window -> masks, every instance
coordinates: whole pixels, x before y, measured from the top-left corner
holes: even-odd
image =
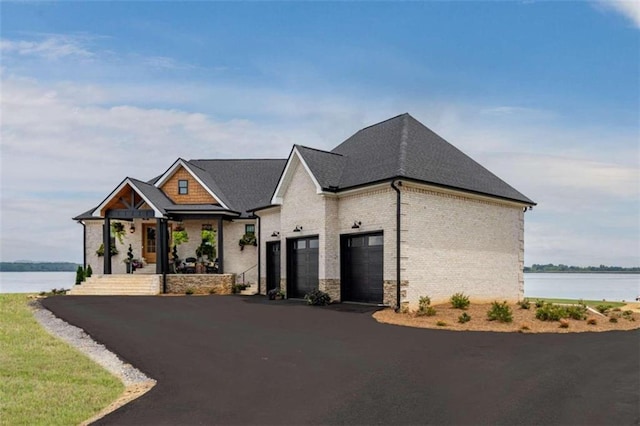
[[[249,224],[245,225],[245,234],[255,234],[255,225],[253,224]]]
[[[383,236],[381,235],[377,235],[373,236],[369,236],[368,239],[369,246],[382,246],[383,244]]]
[[[188,180],[178,180],[178,194],[183,195],[189,194],[188,193]]]

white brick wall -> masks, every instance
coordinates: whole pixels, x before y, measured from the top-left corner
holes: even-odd
[[[257,262],[258,258],[256,246],[246,245],[243,250],[240,250],[239,241],[243,236],[245,232],[245,224],[255,224],[257,229],[256,221],[252,219],[250,220],[224,221],[223,225],[224,227],[224,272],[236,274],[241,281],[241,274],[246,271],[245,276],[245,283],[257,283]]]
[[[522,207],[506,205],[502,203],[484,201],[426,190],[405,183],[402,196],[402,256],[406,259],[403,264],[402,279],[408,280],[407,299],[411,306],[416,306],[420,296],[429,295],[433,303],[446,302],[453,293],[464,292],[473,301],[516,300],[522,297],[523,221]]]

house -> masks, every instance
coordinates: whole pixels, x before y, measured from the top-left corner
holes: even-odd
[[[406,113],[361,130],[329,152],[294,144],[287,160],[177,160],[165,173],[147,182],[126,178],[95,208],[75,218],[85,224],[85,260],[93,265],[99,263],[95,253],[100,244],[112,243],[110,221],[129,221],[135,229],[133,234],[126,233],[123,247],[128,244],[160,273],[168,269],[172,230],[179,226],[195,237],[177,247],[180,259],[195,254],[202,230],[215,230],[217,250],[221,271],[244,275],[263,294],[276,287],[285,291],[288,298],[301,298],[315,288],[329,293],[333,300],[400,306],[404,304],[416,306],[420,296],[429,295],[434,302],[445,301],[455,292],[463,292],[475,300],[517,300],[523,297],[524,212],[536,204],[412,117]],[[124,273],[124,265],[111,259],[105,249],[102,273]],[[256,235],[257,247],[238,248],[240,238]]]

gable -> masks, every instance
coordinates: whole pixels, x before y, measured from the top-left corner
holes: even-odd
[[[162,206],[155,204],[146,196],[153,194],[146,194],[140,189],[136,185],[141,183],[132,178],[125,178],[103,201],[102,203],[93,210],[92,216],[101,217],[105,217],[108,211],[127,210],[131,211],[136,210],[149,210],[153,211],[153,216],[158,217],[163,217]],[[157,196],[155,201],[162,201]]]
[[[315,192],[319,194],[323,192],[321,186],[302,156],[300,154],[296,146],[294,146],[278,183],[271,201],[271,204],[282,204],[284,196],[293,178],[296,171],[299,167],[302,167],[308,175],[312,182],[315,188]]]
[[[176,204],[213,204],[220,205],[221,203],[204,188],[184,166],[180,165],[173,171],[173,174],[159,187],[171,201]],[[179,194],[179,181],[187,181],[188,194]]]

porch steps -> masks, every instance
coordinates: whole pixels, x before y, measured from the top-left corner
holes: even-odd
[[[68,293],[70,295],[128,295],[132,296],[139,295],[156,295],[160,293],[161,278],[159,275],[143,274],[114,274],[110,275],[94,275],[80,285],[74,285]]]

